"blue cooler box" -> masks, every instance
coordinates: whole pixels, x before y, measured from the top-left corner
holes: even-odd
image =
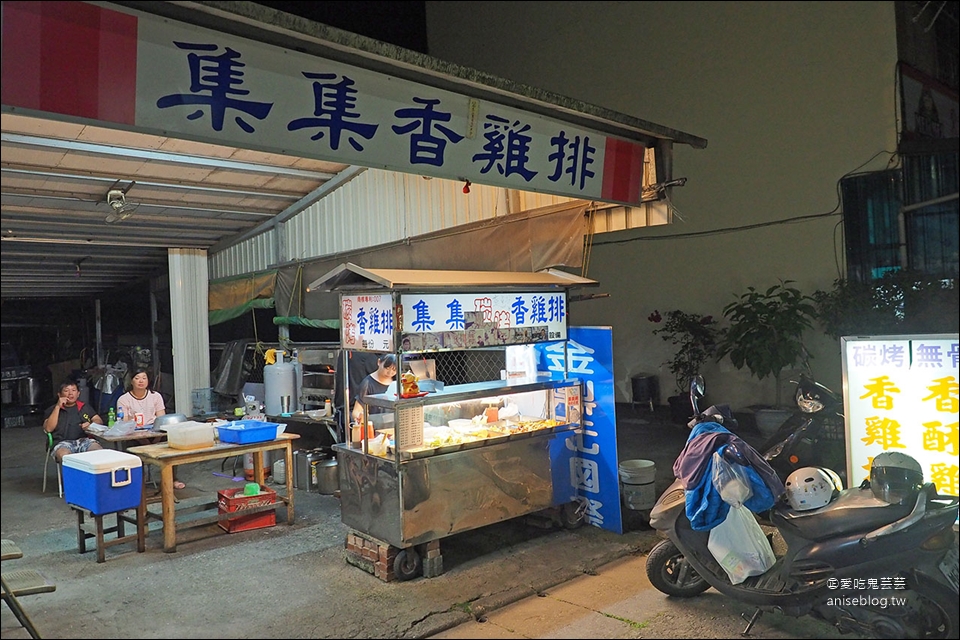
[[[81,507],[96,515],[100,515],[135,508],[140,504],[142,492],[142,460],[137,456],[119,451],[102,449],[63,456],[62,477],[65,501],[69,504]]]

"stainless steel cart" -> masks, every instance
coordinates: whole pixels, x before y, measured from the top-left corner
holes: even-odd
[[[572,523],[577,518],[576,492],[570,462],[577,449],[571,438],[580,430],[581,381],[567,375],[564,346],[557,361],[564,364],[560,373],[516,376],[504,369],[496,379],[440,387],[420,397],[398,398],[395,391],[363,398],[364,415],[376,418],[378,439],[354,441],[348,432],[345,443],[333,445],[338,461],[342,521],[352,529],[397,548],[393,569],[397,578],[408,579],[420,573],[423,546],[450,535],[559,506]],[[317,280],[308,289],[338,291],[341,295],[342,348],[397,354],[399,363],[406,356],[434,351],[490,350],[539,343],[566,344],[566,290],[595,282],[560,272],[529,273],[392,270],[365,269],[346,263]],[[463,322],[451,331],[429,331],[430,304],[437,309],[484,308],[461,315]],[[455,422],[476,424],[478,428],[455,440],[431,437],[432,427],[445,427]],[[481,406],[498,406],[508,402],[519,409],[509,420],[483,421]],[[526,306],[540,312],[541,323],[525,323],[521,312]],[[369,333],[365,323],[375,323],[387,330]],[[549,306],[551,319],[541,313]]]

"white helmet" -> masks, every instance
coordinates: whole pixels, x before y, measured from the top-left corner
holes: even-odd
[[[820,508],[830,503],[837,494],[843,490],[842,481],[836,473],[828,468],[806,467],[795,470],[789,475],[785,484],[787,501],[793,510],[808,510]]]
[[[919,463],[909,455],[895,451],[885,451],[873,458],[870,475],[870,485],[875,497],[887,503],[895,504],[915,500],[917,494],[923,484],[923,471]]]

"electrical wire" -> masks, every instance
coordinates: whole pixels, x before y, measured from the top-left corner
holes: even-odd
[[[302,285],[303,263],[300,263],[297,268],[297,272],[292,285],[291,294],[288,301],[287,314],[286,312],[287,317],[290,317],[295,295],[297,299],[297,316],[302,315],[303,303],[302,296],[303,292]]]
[[[595,222],[597,207],[596,201],[592,201],[585,212],[587,229],[584,239],[583,258],[582,262],[581,277],[586,278],[589,271],[589,265],[594,243],[595,229]]]
[[[884,153],[896,157],[898,152],[882,150],[877,152],[866,161],[837,180],[836,184],[837,196],[837,205],[830,211],[756,223],[752,224],[693,232],[654,236],[640,236],[632,238],[594,242],[593,245],[613,245],[641,241],[671,240],[701,237],[707,237],[788,224],[800,223],[842,214],[842,201],[840,187],[842,180],[855,175],[862,168]]]

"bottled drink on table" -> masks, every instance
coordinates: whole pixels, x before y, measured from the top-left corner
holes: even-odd
[[[116,412],[116,421],[123,421],[124,419],[124,411],[122,407],[118,405]]]
[[[107,421],[108,426],[112,426],[114,425],[116,420],[115,411],[113,407],[110,407],[108,413],[108,423]]]

